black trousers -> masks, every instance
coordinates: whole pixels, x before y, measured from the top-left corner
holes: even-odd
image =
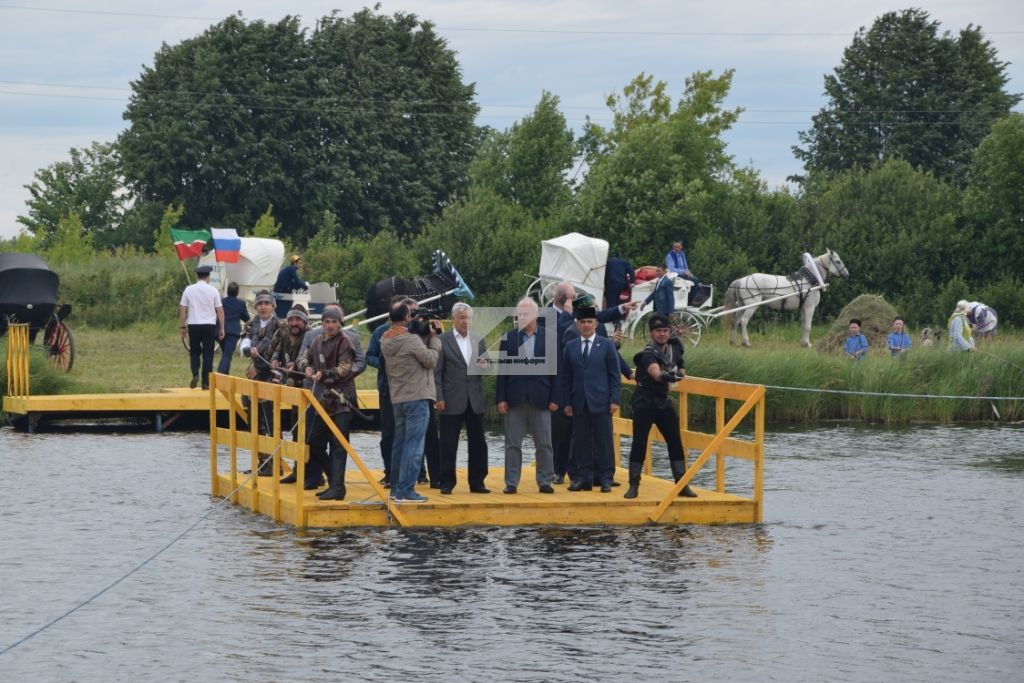
[[[575,460],[576,474],[575,480],[588,484],[595,482],[604,485],[611,485],[614,473],[614,459],[612,445],[612,415],[606,410],[594,413],[586,409],[573,413],[573,459]]]
[[[648,439],[652,425],[656,425],[665,438],[670,461],[683,460],[684,456],[682,444],[679,433],[679,418],[669,399],[643,395],[642,390],[636,390],[632,404],[633,436],[629,459],[631,463],[642,463],[645,458]]]
[[[572,418],[565,416],[563,412],[560,410],[553,413],[551,417],[552,437],[554,464],[554,472],[556,476],[564,476],[568,473],[572,480],[576,469],[571,457],[572,453],[573,422]]]
[[[188,325],[188,330],[190,353],[190,368],[193,376],[200,375],[200,358],[202,362],[201,373],[201,381],[204,388],[208,388],[209,382],[209,376],[212,371],[217,327],[214,323],[207,325]]]
[[[385,476],[390,480],[391,464],[391,459],[394,431],[394,413],[389,393],[378,386],[379,408],[379,416],[381,432],[381,437],[379,443]]]
[[[463,425],[466,429],[468,445],[468,478],[470,488],[483,488],[488,472],[487,447],[484,435],[483,415],[472,412],[472,406],[467,402],[467,408],[462,414],[456,415],[441,414],[440,419],[440,482],[441,488],[453,488],[456,484],[456,457],[460,435]]]
[[[421,466],[419,480],[429,476],[430,483],[440,484],[441,478],[440,456],[441,450],[439,436],[437,413],[431,404],[428,408],[429,413],[427,427],[424,442],[424,462]],[[486,465],[486,446],[484,460]]]
[[[347,452],[337,439],[318,413],[314,411],[308,429],[305,442],[309,445],[309,463],[307,467],[316,467],[322,463],[327,463],[329,447],[331,457],[339,457]],[[332,421],[338,428],[346,439],[349,440],[349,429],[351,421],[351,412],[341,412],[331,416]]]

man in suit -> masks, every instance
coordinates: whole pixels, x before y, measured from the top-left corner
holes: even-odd
[[[551,415],[552,444],[554,455],[554,484],[563,484],[570,467],[572,435],[572,419],[557,411]],[[557,284],[551,306],[557,313],[557,332],[558,363],[560,366],[563,341],[566,330],[573,328],[572,303],[576,295],[572,284],[565,282]],[[541,329],[545,328],[545,318],[541,317],[538,322]]]
[[[644,302],[645,305],[653,300],[654,304],[654,309],[657,314],[667,317],[671,315],[675,309],[674,283],[668,276],[668,270],[666,266],[658,264],[657,268],[658,276],[654,289]]]
[[[554,475],[551,429],[551,413],[559,409],[557,375],[528,374],[529,369],[520,364],[498,374],[496,388],[497,411],[505,416],[505,494],[516,494],[520,479],[522,464],[522,441],[528,425],[535,443],[536,477],[539,492],[547,494],[555,493],[551,485]],[[503,358],[512,358],[527,362],[545,358],[546,329],[538,325],[538,306],[533,299],[526,297],[518,302],[516,310],[517,328],[504,335],[499,346]],[[517,367],[522,368],[522,372],[516,372]]]
[[[619,305],[622,292],[628,293],[631,285],[635,282],[635,271],[629,262],[625,259],[620,257],[617,253],[613,253],[607,261],[604,281],[605,309]]]
[[[484,395],[481,373],[469,373],[470,364],[486,363],[486,348],[482,338],[468,331],[473,308],[460,301],[452,307],[453,329],[441,335],[441,350],[435,372],[435,381],[437,398],[435,406],[440,414],[440,486],[441,494],[450,494],[456,485],[456,457],[461,430],[465,425],[468,439],[468,475],[470,491],[474,493],[490,493],[484,483],[488,472],[486,443],[483,429]]]
[[[569,491],[590,491],[595,480],[599,482],[601,491],[606,493],[611,491],[614,468],[612,449],[612,414],[618,410],[620,402],[620,376],[619,355],[611,341],[597,335],[597,310],[592,306],[581,306],[574,311],[579,338],[565,342],[560,370],[565,414],[573,419],[573,456],[576,466],[576,478],[569,487]]]

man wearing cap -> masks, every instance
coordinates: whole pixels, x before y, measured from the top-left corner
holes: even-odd
[[[268,349],[270,356],[272,376],[272,381],[290,386],[295,386],[299,384],[296,379],[300,349],[303,347],[309,320],[306,310],[301,304],[293,304],[286,317],[286,325],[275,332]]]
[[[270,345],[276,333],[285,323],[274,315],[275,302],[272,294],[264,289],[256,293],[255,302],[256,316],[247,325],[239,346],[241,355],[252,359],[246,371],[246,376],[251,379],[268,382],[273,378],[270,357]],[[267,401],[259,401],[258,425],[261,434],[271,434],[272,420]],[[266,464],[270,462],[269,456],[261,455],[259,469],[260,476],[272,476],[271,468]],[[242,404],[248,406],[248,396],[244,396]]]
[[[667,316],[656,314],[649,319],[650,342],[635,357],[637,388],[633,394],[632,402],[633,436],[629,459],[629,488],[623,497],[630,499],[637,497],[643,469],[651,426],[656,425],[666,441],[671,471],[676,482],[685,474],[684,454],[679,429],[678,416],[669,397],[670,384],[681,380],[685,375],[683,356],[684,350],[680,338],[671,336],[671,325]],[[679,495],[687,497],[696,497],[694,493],[687,484]]]
[[[306,377],[314,382],[313,394],[338,430],[348,441],[352,410],[356,402],[356,390],[352,371],[355,355],[347,336],[341,333],[342,317],[335,308],[325,308],[322,317],[323,333],[312,343],[304,356],[300,358],[299,365]],[[345,475],[347,452],[333,432],[317,411],[313,411],[305,441],[309,446],[309,468],[318,476],[323,463],[328,461],[329,488],[317,496],[323,500],[343,500],[346,494]]]
[[[573,419],[573,457],[576,468],[576,478],[569,487],[569,491],[590,491],[594,481],[598,481],[602,492],[611,492],[614,465],[612,451],[612,414],[618,410],[620,401],[620,370],[618,353],[610,340],[597,335],[597,312],[594,306],[580,306],[573,312],[579,337],[565,342],[562,354],[563,361],[560,367],[564,413]]]
[[[179,304],[180,333],[183,340],[188,336],[191,374],[190,388],[195,388],[200,381],[200,357],[202,362],[201,371],[202,389],[209,389],[209,376],[212,371],[215,341],[224,337],[224,315],[220,295],[216,288],[208,283],[213,268],[204,265],[196,268],[197,282],[185,288]]]
[[[289,294],[297,290],[305,290],[310,287],[310,283],[303,280],[299,274],[303,266],[302,258],[299,255],[295,254],[290,257],[290,265],[282,269],[279,273],[272,292]]]

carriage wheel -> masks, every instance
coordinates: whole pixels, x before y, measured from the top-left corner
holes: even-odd
[[[48,359],[53,367],[70,373],[75,359],[74,338],[69,327],[61,321],[56,321],[48,328],[44,342]]]
[[[683,311],[676,311],[669,316],[671,322],[677,333],[680,338],[689,343],[692,347],[696,347],[699,343],[705,326],[699,317],[693,314]]]

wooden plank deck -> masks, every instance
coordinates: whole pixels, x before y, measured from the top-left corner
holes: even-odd
[[[429,498],[427,503],[399,505],[413,526],[513,526],[536,525],[585,526],[600,525],[643,525],[651,523],[648,516],[670,490],[672,481],[644,475],[637,499],[623,499],[629,473],[620,467],[615,478],[624,484],[605,494],[596,489],[590,492],[568,492],[566,485],[555,485],[555,494],[539,494],[533,467],[525,467],[517,495],[504,495],[504,469],[491,467],[486,483],[491,494],[469,493],[465,470],[458,470],[459,486],[448,496],[425,485],[417,485],[417,492]],[[305,520],[295,519],[295,485],[279,484],[281,521],[299,527],[328,528],[392,525],[387,509],[357,470],[350,469],[346,479],[347,495],[345,501],[320,501],[312,491],[303,492]],[[661,519],[661,524],[735,524],[756,522],[756,501],[738,496],[694,487],[698,498],[676,498]],[[258,477],[257,509],[262,514],[274,516],[273,477]],[[218,472],[217,495],[228,496],[248,475],[239,474],[233,486],[229,471]],[[251,508],[254,492],[253,482],[248,482],[234,496],[238,504]]]

